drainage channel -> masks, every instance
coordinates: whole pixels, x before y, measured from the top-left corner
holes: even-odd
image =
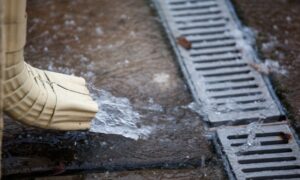
[[[201,108],[204,118],[215,132],[213,141],[223,160],[230,179],[247,180],[274,179],[300,179],[300,153],[299,142],[293,130],[286,121],[277,122],[285,118],[283,109],[271,86],[269,79],[255,68],[260,61],[240,23],[229,0],[153,0],[178,60],[180,66],[195,100]]]
[[[155,3],[180,65],[195,99],[202,108],[205,118],[211,125],[216,126],[223,125],[227,123],[234,124],[246,124],[254,120],[262,119],[266,121],[275,121],[280,119],[284,113],[276,98],[272,89],[266,81],[262,74],[252,67],[258,62],[255,52],[244,36],[242,29],[234,13],[229,6],[227,0],[154,0]]]
[[[280,124],[278,125],[262,125],[259,127],[248,126],[244,127],[237,127],[233,128],[231,127],[221,128],[217,130],[217,138],[222,147],[225,159],[228,161],[236,179],[256,180],[275,179],[300,179],[300,149],[298,145],[296,136],[287,124]]]

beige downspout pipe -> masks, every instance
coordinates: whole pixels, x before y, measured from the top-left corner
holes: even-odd
[[[77,130],[88,129],[90,126],[90,121],[94,116],[98,110],[97,104],[92,99],[86,86],[86,82],[83,78],[66,75],[53,72],[45,71],[32,67],[24,61],[23,51],[26,40],[26,0],[4,0],[5,4],[4,24],[6,41],[5,42],[6,47],[5,52],[6,61],[5,66],[4,91],[4,111],[13,118],[18,121],[32,126],[49,129],[66,130]]]
[[[3,130],[3,97],[3,88],[4,78],[5,60],[5,50],[4,46],[5,44],[3,22],[2,24],[4,15],[3,10],[3,0],[0,0],[0,180],[2,176],[2,174],[1,170],[2,170],[1,166],[2,158],[2,148]]]

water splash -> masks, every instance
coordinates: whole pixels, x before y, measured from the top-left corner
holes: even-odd
[[[243,152],[249,150],[251,148],[255,147],[260,146],[260,140],[259,142],[257,138],[256,139],[256,134],[260,129],[261,131],[261,125],[262,123],[258,121],[259,122],[253,122],[248,125],[247,124],[246,132],[248,135],[247,140],[245,144],[241,146],[240,151],[241,152]]]
[[[164,112],[164,109],[161,105],[154,102],[153,98],[149,98],[148,103],[146,106],[137,107],[137,108],[150,111],[160,112]]]
[[[183,108],[185,108],[189,109],[194,112],[200,115],[200,116],[206,113],[204,112],[203,111],[202,106],[201,106],[196,102],[192,102],[190,103],[186,106],[183,106]]]
[[[140,123],[140,115],[138,112],[134,111],[130,102],[127,98],[123,97],[115,97],[110,93],[106,91],[102,90],[96,90],[93,95],[94,99],[97,101],[99,108],[100,106],[100,111],[96,115],[94,120],[92,121],[90,131],[93,132],[109,134],[116,134],[121,135],[125,137],[135,139],[135,140],[140,139],[144,139],[148,137],[152,130],[152,128],[147,126],[142,126]]]
[[[269,59],[266,59],[264,63],[264,64],[270,71],[271,72],[277,73],[282,75],[286,76],[288,75],[288,71],[285,69],[283,68],[285,67],[280,66],[279,62]]]
[[[221,114],[233,112],[242,112],[242,110],[239,104],[235,101],[231,99],[226,99],[224,104],[223,105],[219,105],[215,104],[210,105],[210,111],[215,113],[217,114]]]
[[[196,102],[192,102],[185,107],[196,113],[202,116],[205,115],[206,115],[212,112],[216,114],[220,115],[224,113],[235,112],[241,112],[241,109],[238,104],[234,101],[230,99],[228,100],[226,100],[225,104],[221,106],[216,104],[210,103],[204,103],[204,102],[200,105]]]

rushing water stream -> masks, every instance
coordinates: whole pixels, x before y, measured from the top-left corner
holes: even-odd
[[[147,126],[144,126],[139,123],[140,119],[140,114],[134,110],[128,98],[122,97],[115,97],[110,93],[104,90],[96,90],[94,87],[95,92],[92,97],[94,98],[98,104],[100,110],[96,115],[91,124],[90,132],[95,132],[109,134],[116,134],[121,135],[125,137],[130,138],[137,140],[137,139],[142,138],[142,139],[147,138],[150,133],[152,128]]]

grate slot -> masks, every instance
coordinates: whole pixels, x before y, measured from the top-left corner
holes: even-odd
[[[265,158],[259,158],[253,159],[239,160],[238,163],[241,164],[254,164],[261,163],[276,162],[280,162],[293,161],[297,160],[297,158],[292,156],[289,156],[285,157],[281,157]]]
[[[204,41],[208,42],[219,41],[228,40],[232,40],[233,38],[234,37],[226,32],[225,32],[221,34],[211,34],[203,36],[195,35],[188,35],[186,36],[187,40],[193,44],[193,43],[202,42],[206,42]]]
[[[218,7],[218,5],[214,2],[210,2],[206,3],[202,3],[200,4],[196,3],[192,3],[186,4],[183,6],[172,7],[170,10],[173,11],[180,11],[193,10],[204,9]]]
[[[262,125],[255,128],[250,126],[238,127],[229,127],[217,130],[217,135],[218,141],[223,147],[223,152],[227,159],[235,176],[238,180],[245,179],[265,178],[282,176],[282,179],[286,179],[283,177],[298,177],[300,170],[300,149],[294,135],[289,126],[285,124],[279,125]],[[246,147],[247,140],[250,133],[255,135],[255,142],[261,142],[251,146]]]
[[[198,43],[194,43],[192,47],[193,50],[200,50],[212,48],[218,48],[225,47],[236,46],[236,42],[232,41],[234,40],[228,39],[230,40],[219,41],[207,43],[207,42]]]
[[[247,63],[239,62],[218,62],[220,63],[210,64],[212,63],[208,64],[204,64],[204,63],[200,65],[195,66],[195,67],[197,71],[209,71],[219,69],[227,68],[244,67],[248,66],[248,64]]]
[[[272,132],[268,133],[258,133],[257,132],[256,137],[260,138],[258,137],[263,137],[282,136],[284,135],[284,132]],[[246,139],[248,138],[248,134],[240,134],[236,135],[231,135],[227,137],[229,140],[234,139]]]
[[[238,101],[234,101],[231,99],[227,100],[227,103],[226,101],[220,102],[215,105],[219,106],[224,105],[228,106],[228,100],[229,102],[231,101],[238,105],[242,106],[246,104],[253,104],[251,103],[255,104],[250,106],[255,106],[257,102],[258,103],[266,102],[266,99],[262,98],[264,97],[260,98],[252,98],[252,96],[250,100],[244,100],[244,97],[242,100]]]
[[[278,153],[266,154],[258,154],[254,155],[240,156],[239,157],[238,163],[243,164],[258,163],[265,163],[273,161],[296,161],[297,159],[297,157],[293,156],[292,153],[288,152],[286,153],[280,153],[280,156]],[[281,159],[278,159],[279,158]],[[260,161],[261,159],[261,162]],[[264,161],[265,160],[267,161]]]
[[[255,175],[258,173],[249,173],[249,176],[245,179],[248,180],[258,180],[275,179],[298,179],[300,178],[300,174],[299,170],[277,170],[279,171],[260,172],[261,175],[259,176]]]
[[[287,139],[285,137],[277,136],[265,136],[261,137],[257,134],[255,134],[255,136],[258,142],[263,141],[268,141],[279,140],[283,140]],[[230,143],[234,144],[237,143],[246,142],[247,140],[247,138],[243,139],[232,139],[231,138]]]
[[[236,81],[238,82],[234,81],[232,82],[233,81],[223,83],[219,83],[207,84],[207,90],[221,89],[224,88],[232,88],[244,86],[252,86],[254,85],[259,86],[256,81],[255,82],[253,78],[253,80],[248,80],[247,78],[247,81]]]
[[[283,144],[288,144],[288,141],[284,140],[285,139],[273,138],[263,138],[264,140],[261,139],[261,138],[257,138],[257,140],[262,146],[264,142],[266,145],[271,142],[277,142]],[[231,146],[241,146],[247,143],[247,139],[243,140],[235,140],[231,142]],[[265,142],[269,142],[266,144]]]
[[[232,63],[232,61],[239,62],[237,63],[242,62],[239,60],[242,60],[238,57],[235,57],[231,58],[227,57],[229,58],[216,59],[202,60],[196,60],[192,62],[195,63],[195,66],[199,66],[200,63],[200,66],[207,64],[213,65],[214,64],[218,65],[219,64],[223,64],[228,63],[226,62]]]
[[[217,0],[170,0],[169,3],[171,5],[180,5],[190,3],[201,3],[210,2],[214,2]]]
[[[209,19],[202,21],[197,21],[199,22],[191,21],[177,23],[179,24],[177,25],[179,30],[185,30],[189,29],[193,28],[192,29],[196,27],[197,28],[205,28],[214,27],[225,26],[227,21],[226,20],[222,18],[222,19],[211,20]]]
[[[271,136],[272,133],[271,132],[270,136],[259,136],[262,134],[255,134],[255,136],[258,142],[262,143],[263,142],[280,141],[284,142],[284,144],[288,143],[289,141],[289,135],[282,133],[284,132],[279,132],[277,133],[273,133],[275,134],[273,135],[278,134],[278,137],[277,135],[275,136]],[[242,144],[246,142],[247,140],[247,138],[238,138],[236,139],[230,139],[231,146],[239,146],[236,144]],[[268,143],[264,143],[267,145],[268,145]]]
[[[193,16],[210,15],[214,15],[212,14],[216,15],[221,13],[221,10],[218,8],[211,8],[207,9],[194,9],[179,11],[172,11],[171,15],[172,14],[175,17],[180,17]]]
[[[252,121],[257,118],[256,112],[258,111],[260,112],[262,117],[270,117],[275,116],[277,115],[272,112],[271,111],[275,108],[269,107],[255,107],[257,108],[252,108],[244,110],[242,109],[234,109],[236,110],[230,109],[226,111],[220,111],[220,112],[214,108],[209,108],[204,110],[208,111],[212,111],[215,113],[212,113],[208,114],[208,119],[215,119],[217,120],[213,122],[217,124],[223,124],[224,122],[228,122],[235,123],[231,120],[233,119],[237,122],[248,123],[246,122]],[[247,116],[247,119],[244,118],[244,116]]]
[[[214,84],[223,84],[233,82],[241,82],[254,81],[255,79],[254,75],[250,72],[249,73],[237,75],[228,76],[224,77],[207,77],[205,83],[205,84],[209,85]]]
[[[176,20],[173,22],[179,26],[180,28],[180,25],[188,23],[206,22],[212,21],[223,20],[221,19],[227,20],[226,18],[221,15],[223,14],[210,14],[208,15],[204,15],[197,17],[199,16],[194,16],[180,17],[176,17]]]
[[[257,140],[260,144],[262,146],[266,146],[282,144],[288,144],[289,142],[289,140],[276,137],[277,138],[273,138],[269,137],[267,138],[257,138]],[[247,143],[247,140],[236,140],[232,141],[232,142],[231,146],[238,147],[238,146],[242,146]]]
[[[236,56],[239,56],[239,50],[233,48],[229,48],[233,50],[227,50],[224,48],[225,49],[217,50],[219,49],[213,50],[216,52],[207,51],[203,51],[198,53],[194,53],[189,56],[193,57],[202,56],[217,55],[215,54],[219,55],[217,54],[222,55],[232,53],[232,54],[236,54]]]
[[[244,105],[234,104],[236,105],[216,106],[219,111],[219,112],[223,112],[225,114],[231,112],[240,111],[244,111],[244,112],[256,110],[258,108],[263,109],[267,109],[267,108],[266,104],[261,104],[258,106],[255,104],[242,104]],[[234,108],[236,109],[233,109]]]
[[[192,30],[197,29],[197,30],[202,29],[210,29],[211,27],[211,30],[215,30],[215,28],[219,28],[224,31],[225,30],[226,30],[225,28],[226,24],[224,23],[207,23],[204,25],[197,25],[193,23],[193,24],[189,26],[187,25],[186,25],[183,27],[182,28],[178,28],[179,30],[184,32],[184,31],[188,30]]]
[[[259,180],[274,179],[295,179],[300,178],[300,173],[296,174],[290,175],[280,175],[266,176],[254,177],[246,178],[246,180]]]
[[[283,161],[285,162],[276,163],[268,162],[268,163],[248,164],[239,164],[240,169],[242,170],[240,171],[244,173],[243,170],[246,169],[263,168],[268,167],[280,167],[293,166],[297,166],[299,165],[299,161]],[[250,172],[246,173],[245,172],[245,176],[249,175],[247,174],[252,172]],[[280,154],[277,155],[280,156]]]
[[[242,97],[234,97],[230,98],[223,100],[225,99],[210,99],[210,102],[213,104],[227,103],[230,102],[242,102],[240,103],[247,102],[256,102],[256,101],[261,99],[265,99],[264,95],[260,93],[261,94],[248,95],[250,96]]]
[[[227,31],[226,27],[222,26],[220,27],[209,27],[205,29],[201,28],[193,28],[185,30],[178,30],[180,31],[182,36],[193,36],[197,35],[201,36],[206,35],[214,35],[227,33],[225,32]]]
[[[273,154],[288,153],[292,152],[292,149],[288,148],[285,148],[281,149],[270,149],[258,150],[238,152],[235,154],[238,156],[245,156],[256,155],[261,154],[259,155],[269,154]],[[256,168],[251,168],[254,169]]]
[[[257,89],[260,87],[256,85],[249,86],[251,85],[246,85],[248,86],[242,86],[230,87],[215,89],[207,89],[206,91],[211,94],[213,94],[213,96],[211,97],[220,96],[226,95],[230,94],[241,93],[243,94],[245,93],[260,92]],[[229,92],[231,93],[228,93]]]
[[[233,103],[226,103],[223,105],[216,105],[216,107],[220,110],[224,109],[223,110],[225,111],[229,109],[229,110],[234,111],[234,110],[237,111],[242,111],[240,110],[247,111],[251,111],[252,109],[259,108],[265,109],[268,108],[268,105],[265,103],[266,104],[260,103],[258,107],[257,104],[258,103],[252,103],[242,104],[235,102]]]
[[[214,88],[208,89],[205,91],[211,92],[226,91],[234,90],[245,89],[256,89],[260,87],[256,84],[246,84],[248,85],[233,86],[218,88]]]
[[[244,90],[244,92],[237,91],[239,92],[237,93],[233,92],[221,93],[217,94],[219,95],[215,95],[215,94],[210,96],[210,98],[215,99],[226,99],[237,97],[241,97],[254,95],[258,95],[262,94],[262,93],[256,90],[248,90],[250,91]]]
[[[210,1],[185,1],[184,3],[178,4],[172,4],[172,2],[170,2],[171,6],[170,5],[171,9],[172,10],[176,8],[178,9],[179,8],[193,8],[195,5],[203,7],[203,6],[207,6],[216,5],[216,1],[212,1],[212,0]]]
[[[256,172],[267,171],[271,171],[286,170],[299,170],[300,172],[300,166],[296,165],[290,165],[288,166],[275,166],[260,168],[253,168],[243,169],[242,171],[245,173]]]
[[[264,141],[260,142],[260,145],[264,146],[271,145],[277,145],[288,144],[288,141],[284,140],[276,140],[272,141]],[[235,143],[237,144],[232,144],[232,146],[241,146],[245,143]]]
[[[202,49],[202,51],[200,52],[195,50],[191,50],[190,52],[190,56],[194,57],[197,56],[204,56],[215,55],[222,54],[235,53],[239,53],[239,49],[238,51],[236,47],[224,47],[220,48],[206,49]]]
[[[197,64],[198,63],[204,63],[226,61],[240,60],[241,58],[242,57],[236,54],[230,53],[227,54],[217,54],[206,56],[205,55],[196,57],[191,57],[191,59],[195,64],[196,66]]]
[[[199,74],[206,78],[209,77],[214,77],[219,76],[224,78],[225,76],[229,76],[243,74],[249,74],[251,71],[252,70],[248,67],[242,66],[244,67],[236,67],[224,68],[220,70],[221,69],[214,69],[210,71],[206,71],[202,72],[203,71],[197,71]]]

